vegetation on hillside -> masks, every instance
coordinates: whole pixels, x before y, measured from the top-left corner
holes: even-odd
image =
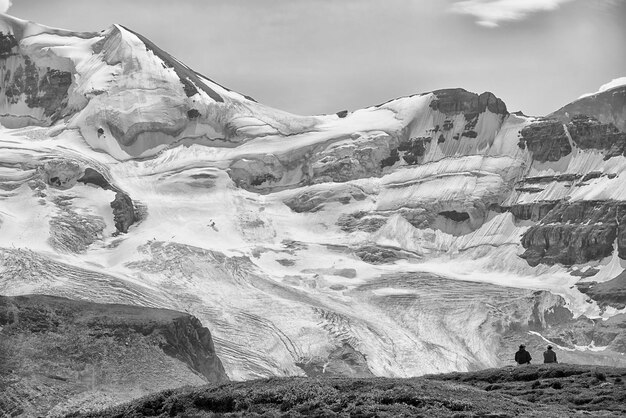
[[[90,417],[193,416],[256,417],[301,416],[351,417],[518,417],[560,417],[583,413],[587,416],[623,416],[626,412],[625,369],[557,364],[493,369],[477,372],[434,375],[408,379],[369,378],[333,378],[321,379],[299,378],[280,378],[171,390],[148,396],[125,405],[86,415]]]

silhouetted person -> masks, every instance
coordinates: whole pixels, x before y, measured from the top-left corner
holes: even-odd
[[[516,352],[515,356],[515,360],[519,365],[526,364],[530,364],[530,362],[532,358],[529,352],[525,350],[525,344],[524,346],[523,344],[519,346],[519,350]]]
[[[544,363],[558,363],[556,353],[552,350],[552,346],[548,345],[550,346],[547,346],[547,350],[543,353],[544,361]]]

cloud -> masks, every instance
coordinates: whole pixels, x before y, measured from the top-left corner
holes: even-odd
[[[500,22],[515,21],[525,19],[529,14],[542,11],[549,11],[557,9],[562,4],[573,0],[465,0],[457,2],[451,6],[450,11],[455,13],[472,15],[477,18],[476,23],[482,26],[491,28],[499,26]]]
[[[10,0],[0,0],[0,13],[6,13],[10,7],[11,7],[12,3]]]

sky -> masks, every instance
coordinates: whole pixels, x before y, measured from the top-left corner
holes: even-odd
[[[510,112],[520,110],[529,115],[545,115],[617,78],[626,76],[626,0],[176,0],[12,0],[0,0],[0,9],[14,16],[50,26],[83,31],[99,31],[116,22],[142,34],[187,65],[219,83],[268,105],[299,114],[322,114],[371,106],[393,98],[445,88],[460,87],[476,92],[491,91],[505,101]]]

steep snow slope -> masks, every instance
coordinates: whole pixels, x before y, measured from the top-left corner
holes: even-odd
[[[491,93],[475,94],[458,88],[395,99],[377,106],[333,115],[299,116],[272,109],[225,88],[185,66],[141,36],[118,25],[98,33],[79,34],[3,17],[0,59],[6,64],[0,77],[0,121],[5,127],[0,133],[0,294],[40,293],[99,302],[113,302],[185,310],[198,317],[213,333],[216,351],[231,380],[273,375],[332,374],[407,376],[439,371],[468,370],[508,363],[520,340],[537,349],[548,339],[563,347],[562,361],[623,364],[626,345],[623,333],[624,300],[590,300],[577,286],[594,296],[592,280],[608,283],[624,271],[626,211],[624,133],[613,126],[584,116],[563,122],[509,114],[504,103]]]

